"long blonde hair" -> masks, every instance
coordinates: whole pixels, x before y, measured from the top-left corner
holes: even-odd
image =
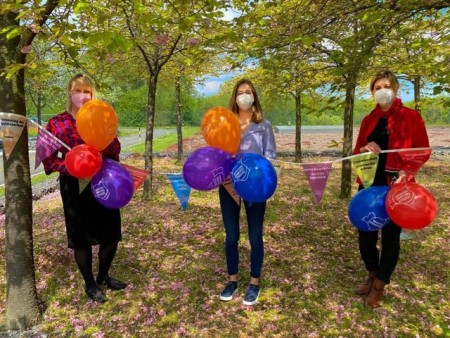
[[[251,122],[260,123],[264,118],[262,108],[255,88],[253,84],[250,80],[243,78],[236,83],[233,89],[232,95],[230,99],[229,106],[232,112],[239,115],[239,108],[236,102],[237,92],[239,86],[243,84],[248,84],[251,88],[254,99],[252,106],[252,111],[253,113],[251,118]]]
[[[96,94],[95,86],[93,81],[87,76],[83,74],[77,74],[71,78],[68,83],[66,95],[66,108],[68,112],[70,112],[72,108],[71,93],[72,88],[75,83],[81,85],[79,86],[88,87],[91,89],[92,96],[92,99],[94,99]]]

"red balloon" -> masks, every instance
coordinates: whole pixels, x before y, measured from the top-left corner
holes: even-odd
[[[431,192],[419,184],[412,182],[405,182],[393,185],[387,195],[386,200],[386,209],[390,219],[401,227],[406,229],[415,230],[423,228],[432,223],[437,213],[437,203]]]
[[[93,147],[89,145],[85,144],[81,144],[74,147],[66,154],[65,161],[65,165],[68,171],[72,176],[83,179],[91,177],[97,173],[100,169],[102,165],[102,157],[100,151]]]

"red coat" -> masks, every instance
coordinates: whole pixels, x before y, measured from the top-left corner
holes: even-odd
[[[363,119],[353,154],[359,154],[361,148],[367,145],[367,138],[371,133],[377,124],[378,120],[382,117],[388,116],[388,130],[389,136],[388,145],[388,149],[416,148],[429,147],[429,141],[424,122],[418,111],[403,106],[400,98],[396,98],[390,108],[387,112],[383,112],[378,104],[373,111]],[[402,164],[402,160],[397,152],[387,153],[387,157],[385,170],[395,172],[403,169]]]

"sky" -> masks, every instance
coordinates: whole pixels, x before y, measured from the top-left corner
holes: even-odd
[[[207,96],[217,94],[220,90],[220,86],[229,79],[237,75],[237,73],[227,73],[222,75],[217,77],[218,76],[205,77],[204,84],[197,84],[196,89],[199,94]],[[399,96],[404,102],[408,102],[414,100],[414,95],[412,86],[409,82],[401,81],[400,79],[400,85]],[[368,91],[367,96],[370,96],[370,93]]]

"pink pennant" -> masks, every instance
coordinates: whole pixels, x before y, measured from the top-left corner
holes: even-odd
[[[121,163],[121,164],[130,174],[132,176],[134,188],[135,193],[142,184],[150,173],[149,171],[141,169],[128,165]]]
[[[311,164],[302,164],[302,167],[307,177],[310,186],[313,192],[315,197],[316,203],[320,203],[332,165],[332,163],[313,163]]]
[[[414,175],[423,165],[429,158],[431,154],[431,149],[424,149],[418,150],[410,149],[412,150],[400,151],[398,153],[402,160],[402,168],[407,174]]]
[[[35,169],[39,166],[41,162],[52,154],[61,147],[61,144],[57,138],[51,134],[45,131],[41,128],[39,128],[37,137],[36,146]]]

